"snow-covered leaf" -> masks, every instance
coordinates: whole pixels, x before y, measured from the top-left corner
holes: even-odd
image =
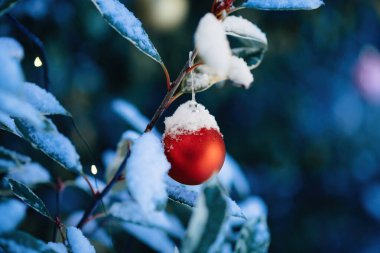
[[[44,167],[37,163],[31,162],[14,168],[8,172],[7,177],[11,178],[21,183],[25,184],[29,186],[32,186],[36,184],[49,182],[50,180],[50,175]]]
[[[5,148],[1,146],[0,147],[0,158],[3,159],[9,159],[13,161],[17,164],[20,165],[31,162],[31,158],[27,156],[23,155],[11,150]]]
[[[258,0],[247,0],[241,5],[245,7],[258,9],[265,10],[301,10],[299,9],[306,10],[310,10],[318,8],[323,4],[323,1],[319,0],[264,0],[266,1]]]
[[[157,228],[167,232],[171,235],[178,238],[182,238],[184,234],[184,229],[182,225],[178,219],[174,216],[172,216],[164,212],[153,212],[146,214],[142,211],[139,205],[130,201],[129,202],[119,203],[114,203],[109,210],[109,213],[113,216],[127,222],[148,227]]]
[[[199,56],[202,58],[206,65],[210,67],[214,73],[223,76],[227,75],[230,64],[231,50],[223,27],[220,21],[212,14],[208,13],[201,19],[196,30],[194,37],[195,45],[198,50]]]
[[[32,83],[26,82],[21,86],[22,88],[20,94],[21,99],[31,104],[34,108],[40,112],[45,115],[55,114],[59,114],[69,116],[71,114],[67,112],[53,95],[40,87]]]
[[[13,232],[0,235],[0,249],[4,249],[8,253],[63,253],[55,250],[44,242],[26,233],[19,231],[13,231]]]
[[[132,198],[136,200],[141,206],[143,211],[148,212],[164,208],[166,206],[167,198],[166,186],[164,180],[170,167],[170,163],[167,161],[162,144],[159,138],[150,132],[144,134],[138,139],[136,140],[131,149],[131,154],[126,165],[126,182],[128,189],[131,194]]]
[[[84,236],[81,230],[76,228],[77,227],[68,227],[66,231],[67,231],[67,240],[72,253],[96,253],[94,248],[90,243],[88,239]]]
[[[160,253],[164,253],[173,252],[175,246],[173,242],[167,234],[163,231],[157,228],[151,228],[145,227],[138,225],[125,222],[121,224],[123,230],[127,231],[130,234],[151,248]]]
[[[144,53],[161,64],[163,63],[160,56],[156,49],[150,40],[147,34],[143,28],[141,21],[136,18],[132,12],[127,9],[124,5],[117,0],[91,0],[95,5],[104,18],[109,24],[112,27],[135,46]]]
[[[169,199],[192,208],[196,205],[196,203],[198,196],[198,192],[195,191],[190,189],[186,186],[182,184],[178,183],[173,180],[169,178],[166,178],[167,190],[168,195]],[[228,211],[228,215],[231,216],[245,219],[246,218],[242,211],[236,203],[232,199],[227,196],[224,196],[227,202],[228,206],[227,205]]]
[[[20,87],[24,80],[24,77],[20,62],[24,55],[23,47],[14,39],[9,37],[0,37],[0,52],[2,52],[0,55],[0,66],[2,66],[0,69],[0,89],[3,93],[3,91],[13,92],[17,92],[19,87]]]
[[[7,199],[9,200],[1,201],[0,204],[0,234],[6,232],[14,230],[23,219],[26,213],[26,205],[19,201],[12,199]]]
[[[18,130],[13,119],[7,114],[0,111],[0,129],[3,130],[10,132],[20,137],[21,135]]]
[[[227,154],[226,155],[225,161],[223,165],[223,166],[218,175],[218,177],[220,180],[223,186],[230,192],[234,190],[240,197],[245,197],[249,195],[250,193],[250,188],[249,183],[241,168],[237,162],[233,159],[231,155]]]
[[[195,252],[200,253],[205,253],[214,252],[215,249],[218,243],[221,243],[219,239],[223,231],[225,225],[227,214],[227,202],[220,187],[213,180],[206,184],[201,194],[198,198],[196,207],[191,217],[187,233],[182,243],[180,253],[191,253]]]
[[[234,55],[245,60],[251,70],[259,66],[262,60],[267,49],[267,39],[265,34],[255,25],[251,22],[241,17],[229,16],[223,22],[224,29],[234,47],[232,50],[233,55]]]
[[[269,248],[270,240],[270,235],[265,216],[260,216],[249,220],[245,223],[239,234],[236,244],[234,253],[267,253]]]
[[[60,243],[50,242],[46,245],[55,251],[57,253],[67,253],[67,249],[65,245],[62,243]]]
[[[79,160],[79,156],[71,142],[63,135],[59,133],[55,125],[50,119],[44,118],[44,122],[45,126],[42,130],[35,127],[27,121],[22,119],[15,119],[16,125],[22,134],[24,138],[30,142],[32,146],[41,151],[70,171],[77,172],[77,173],[82,171],[82,166]]]
[[[53,219],[49,213],[45,205],[42,201],[30,188],[23,184],[12,179],[9,179],[8,182],[14,195],[15,195],[19,198],[29,206],[35,210],[49,219],[53,221]]]

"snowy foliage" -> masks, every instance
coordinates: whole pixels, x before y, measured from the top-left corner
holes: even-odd
[[[26,82],[22,86],[20,93],[20,98],[32,105],[36,109],[43,114],[60,114],[69,116],[70,115],[62,106],[54,96],[50,93],[41,88],[35,84]]]
[[[194,132],[203,128],[210,129],[220,130],[215,119],[204,106],[194,101],[189,101],[179,106],[172,116],[165,119],[165,134],[173,135],[177,135],[186,132]]]
[[[319,0],[268,0],[264,1],[260,0],[247,0],[243,5],[244,7],[260,9],[265,10],[293,10],[302,9],[309,10],[319,8],[323,3],[323,1]]]
[[[26,208],[27,208],[25,204],[19,201],[12,199],[11,199],[0,202],[0,233],[3,233],[9,231],[14,230],[23,219],[26,213]]]
[[[49,242],[47,245],[57,253],[67,253],[67,249],[65,245],[62,243]]]
[[[234,33],[259,40],[266,44],[267,44],[267,40],[266,36],[258,27],[248,20],[241,17],[233,16],[227,16],[223,22],[223,24],[224,28],[227,33]]]
[[[16,124],[18,128],[22,133],[24,137],[32,143],[34,147],[35,147],[43,152],[69,170],[76,172],[82,171],[82,167],[79,160],[79,156],[71,142],[63,135],[59,133],[55,125],[49,119],[45,118],[44,122],[46,127],[43,129],[38,129],[25,120],[17,120]]]
[[[224,76],[227,75],[230,65],[230,59],[232,55],[228,41],[223,27],[220,21],[218,21],[214,15],[210,13],[208,13],[201,19],[197,28],[194,36],[195,40],[195,45],[199,52],[200,57],[204,60],[206,64],[215,70],[216,74]]]
[[[135,17],[133,13],[128,10],[124,5],[117,0],[92,0],[92,1],[108,23],[117,31],[124,37],[127,39],[140,50],[161,64],[162,61],[160,56],[150,40],[147,34],[143,28],[141,22]]]
[[[167,199],[166,186],[164,182],[164,178],[170,168],[170,163],[167,161],[161,141],[152,133],[145,133],[138,139],[135,142],[131,149],[131,154],[126,165],[126,184],[131,195],[140,205],[145,212],[149,212],[154,210],[163,208],[166,204]]]
[[[15,40],[11,38],[5,37],[0,37],[0,52],[2,52],[0,55],[0,66],[2,66],[0,69],[0,90],[17,91],[17,89],[22,83],[24,79],[23,73],[21,67],[20,62],[23,57],[24,53],[21,45]]]
[[[73,253],[95,253],[95,249],[94,248],[80,230],[75,227],[68,227],[67,230],[67,240],[69,245],[72,252]]]
[[[36,185],[34,184],[49,182],[50,180],[50,175],[45,168],[40,165],[40,164],[32,162],[21,166],[19,166],[13,169],[8,173],[7,177],[11,178],[29,186]]]

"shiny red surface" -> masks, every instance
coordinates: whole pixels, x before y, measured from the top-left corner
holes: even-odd
[[[225,158],[225,145],[222,137],[220,133],[213,129],[207,129],[203,128],[190,134],[182,134],[173,136],[169,135],[165,135],[164,140],[165,153],[169,162],[171,163],[171,167],[169,174],[173,179],[183,184],[194,185],[201,184],[211,177],[214,173],[219,172],[223,165]]]

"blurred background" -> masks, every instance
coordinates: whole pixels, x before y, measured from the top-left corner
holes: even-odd
[[[380,28],[380,2],[376,0],[326,0],[324,6],[315,11],[274,12],[243,10],[238,13],[254,22],[267,34],[269,49],[261,66],[254,71],[255,81],[249,91],[230,86],[216,87],[197,95],[198,102],[204,104],[216,118],[224,136],[228,152],[239,162],[250,181],[252,192],[262,197],[268,206],[268,220],[272,237],[270,252],[349,252],[372,253],[380,252]],[[50,71],[50,90],[72,114],[80,132],[91,148],[90,153],[68,119],[61,117],[53,118],[57,125],[76,145],[87,171],[92,163],[101,164],[104,150],[114,149],[121,135],[129,126],[114,113],[110,103],[116,98],[123,98],[135,104],[146,116],[151,117],[165,95],[165,79],[161,67],[136,49],[106,24],[90,1],[42,0],[23,0],[10,12],[39,37],[45,43]],[[174,79],[184,64],[193,45],[193,34],[200,18],[210,10],[212,1],[167,0],[132,0],[123,2],[139,17]],[[25,48],[23,64],[27,80],[38,83],[42,82],[42,70],[34,65],[37,53],[33,45],[3,17],[0,21],[0,36],[14,36]],[[5,132],[0,132],[0,141],[9,147],[28,154],[47,166],[57,166],[24,142]],[[165,115],[171,115],[178,105],[191,98],[187,95],[175,101]],[[162,118],[157,125],[158,130],[163,131]],[[57,174],[65,173],[58,167]]]

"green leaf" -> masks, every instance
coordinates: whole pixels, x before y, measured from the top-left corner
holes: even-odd
[[[255,218],[247,221],[243,226],[239,234],[236,244],[234,253],[267,253],[269,248],[270,240],[270,235],[265,216],[259,216]]]
[[[0,249],[4,249],[3,250],[8,253],[21,252],[26,252],[55,253],[59,253],[52,249],[45,243],[43,241],[39,240],[28,234],[20,231],[13,231],[13,232],[0,235]]]
[[[124,5],[117,0],[92,0],[92,1],[104,18],[109,24],[112,27],[125,38],[141,51],[153,59],[163,65],[163,63],[159,54],[146,33],[142,26],[142,23],[136,18],[132,12],[127,9]]]
[[[8,179],[10,180],[8,182],[10,186],[13,193],[19,198],[32,208],[38,212],[52,221],[54,221],[50,214],[49,213],[45,205],[39,197],[28,187],[27,186],[12,179]]]
[[[57,128],[51,120],[43,116],[45,127],[43,128],[37,128],[35,127],[27,121],[22,119],[15,119],[16,126],[22,134],[22,137],[27,140],[31,143],[33,147],[43,152],[47,155],[65,168],[71,171],[78,173],[82,171],[82,166],[79,160],[79,156],[76,151],[75,148],[69,140],[65,136],[58,132]]]
[[[0,15],[3,15],[4,14],[17,3],[18,0],[0,0]]]
[[[203,253],[214,252],[210,249],[215,247],[223,241],[219,240],[222,236],[224,227],[226,222],[227,212],[227,202],[219,185],[212,181],[207,183],[199,197],[198,196],[197,204],[190,221],[187,233],[182,243],[181,253]]]

